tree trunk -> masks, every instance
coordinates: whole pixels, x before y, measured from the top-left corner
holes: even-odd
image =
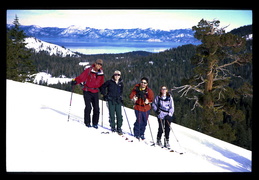
[[[212,94],[213,82],[214,74],[212,70],[210,71],[208,71],[206,77],[205,89],[204,93],[205,91],[204,100],[204,106],[209,108],[213,108],[214,104]],[[212,69],[211,67],[208,69]]]

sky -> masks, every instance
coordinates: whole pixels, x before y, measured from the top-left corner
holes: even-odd
[[[144,29],[149,28],[165,30],[180,29],[191,28],[196,25],[201,19],[210,20],[217,19],[221,21],[221,27],[229,25],[226,30],[228,31],[241,26],[252,24],[252,10],[179,10],[175,9],[171,10],[166,10],[162,9],[158,10],[154,9],[150,10],[132,10],[134,9],[128,10],[111,9],[109,10],[7,10],[6,12],[7,24],[12,24],[16,14],[21,25],[37,25],[43,27],[55,27],[66,28],[72,25],[83,27],[88,27],[100,29],[125,29],[140,28]]]

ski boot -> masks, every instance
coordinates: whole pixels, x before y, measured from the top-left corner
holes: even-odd
[[[157,143],[156,144],[161,147],[162,147],[162,145],[161,138],[157,138]]]
[[[115,128],[111,128],[111,130],[113,133],[116,132]]]
[[[164,142],[164,147],[170,149],[169,139],[165,139]]]
[[[120,127],[119,129],[118,127],[117,132],[119,135],[123,135],[122,129]]]

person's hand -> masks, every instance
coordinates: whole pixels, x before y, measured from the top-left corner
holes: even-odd
[[[149,100],[147,98],[145,101],[145,104],[149,104]]]
[[[135,95],[132,99],[133,103],[135,104],[138,99],[137,95],[136,97]]]
[[[73,86],[77,84],[76,80],[74,79],[72,79],[71,84],[71,86]]]

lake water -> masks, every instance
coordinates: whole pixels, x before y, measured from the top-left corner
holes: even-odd
[[[105,54],[114,53],[122,53],[136,51],[141,51],[154,52],[152,53],[159,52],[164,51],[164,50],[177,47],[186,44],[186,43],[164,42],[157,42],[137,41],[115,40],[89,40],[81,39],[61,38],[38,38],[44,41],[62,46],[63,46],[75,52],[78,52],[89,55],[92,54],[102,54],[107,53]]]

